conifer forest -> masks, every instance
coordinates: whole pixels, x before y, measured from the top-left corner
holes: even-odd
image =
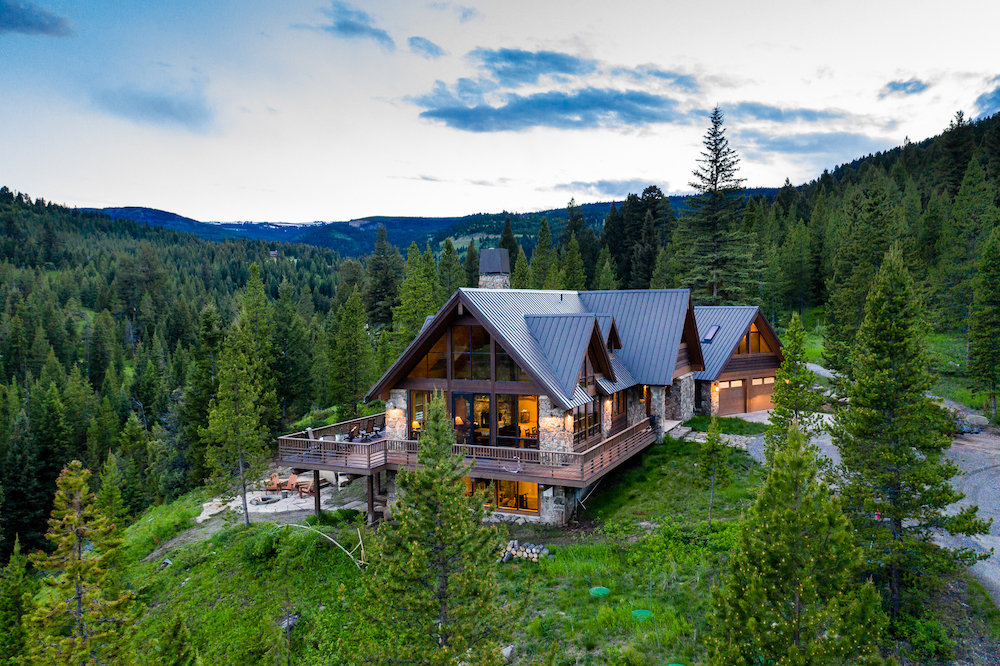
[[[960,111],[939,135],[839,165],[806,184],[746,191],[738,146],[718,107],[707,116],[700,160],[691,166],[690,197],[667,197],[656,184],[602,206],[568,203],[564,214],[508,213],[465,218],[401,247],[383,225],[365,253],[348,257],[323,246],[250,239],[205,240],[191,234],[54,204],[8,187],[0,187],[0,568],[0,664],[788,664],[1000,664],[1000,612],[969,569],[991,556],[956,540],[994,533],[986,508],[954,487],[961,471],[947,455],[958,426],[941,401],[981,413],[993,433],[1000,382],[1000,114],[969,121]],[[507,249],[512,289],[595,290],[689,289],[694,305],[756,305],[781,337],[784,355],[768,425],[704,418],[702,440],[666,438],[608,476],[566,529],[489,523],[485,489],[466,492],[461,461],[450,454],[457,426],[439,397],[428,405],[417,470],[400,474],[401,499],[393,520],[371,528],[357,511],[325,512],[298,527],[251,519],[248,512],[203,534],[192,520],[215,496],[238,497],[267,478],[279,435],[385,412],[385,403],[363,398],[458,288],[479,286],[479,256],[485,248]],[[549,545],[541,562],[497,563],[512,539]],[[761,443],[759,460],[727,444],[742,434]],[[823,436],[840,452],[833,462],[809,442]],[[822,380],[806,363],[831,371]],[[610,587],[609,601],[590,596]]]

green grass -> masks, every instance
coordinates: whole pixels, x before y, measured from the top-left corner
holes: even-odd
[[[764,433],[767,428],[767,424],[751,422],[741,419],[730,417],[716,417],[718,421],[721,433],[726,434],[741,435],[745,436]],[[689,427],[693,430],[699,432],[707,432],[709,426],[711,422],[711,417],[702,415],[695,417],[684,423],[684,426]]]
[[[202,509],[201,504],[209,499],[206,491],[195,491],[171,503],[153,507],[144,512],[126,531],[117,555],[121,562],[128,563],[138,562],[168,540],[191,526],[192,519],[200,514]]]
[[[822,357],[824,349],[822,333],[812,331],[808,331],[805,337],[804,352],[807,362],[816,363],[822,365],[823,360]]]
[[[928,351],[932,370],[937,374],[937,381],[932,391],[936,394],[963,404],[977,410],[987,409],[987,395],[973,387],[973,383],[967,373],[966,362],[966,344],[963,337],[957,334],[935,333],[927,336]]]

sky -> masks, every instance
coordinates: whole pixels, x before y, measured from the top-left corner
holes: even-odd
[[[916,0],[641,2],[506,0],[499,2],[183,0],[0,0],[0,185],[57,203],[81,207],[151,206],[203,221],[339,221],[374,215],[447,216],[506,211],[531,212],[584,202],[618,200],[653,183],[669,194],[689,192],[712,107],[722,108],[730,144],[741,156],[740,173],[750,188],[800,184],[856,157],[941,133],[959,109],[972,119],[1000,112],[1000,49],[995,45],[1000,3],[975,0],[956,6]]]

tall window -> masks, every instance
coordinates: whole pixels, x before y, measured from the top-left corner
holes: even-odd
[[[751,325],[750,332],[741,339],[737,354],[760,353],[770,353],[772,351],[765,338],[760,332],[755,323]]]
[[[537,417],[537,396],[498,394],[496,398],[497,446],[538,449]]]
[[[420,360],[409,374],[408,377],[413,378],[438,378],[443,379],[447,377],[446,354],[446,340],[445,336],[441,336],[441,338],[434,344],[429,352]]]
[[[472,444],[482,446],[490,446],[490,428],[491,424],[490,413],[490,394],[452,393],[452,400],[453,413],[455,421],[456,442],[460,444]]]
[[[588,354],[581,366],[579,381],[581,388],[585,388],[592,386],[596,383],[594,367]]]
[[[538,511],[538,484],[534,483],[498,480],[497,485],[497,493],[498,499],[497,506],[499,510],[510,509],[528,511]]]
[[[432,397],[432,393],[424,391],[410,391],[410,419],[409,428],[411,440],[418,440],[424,428],[427,417],[427,413]]]
[[[490,366],[490,336],[482,326],[454,326],[452,330],[453,372],[453,379],[468,379],[489,381],[491,377]]]
[[[594,437],[599,437],[601,433],[601,424],[600,401],[599,397],[588,403],[577,407],[573,409],[574,431],[574,444],[579,445],[584,443]]]

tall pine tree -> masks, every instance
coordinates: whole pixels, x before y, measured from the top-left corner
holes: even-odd
[[[729,563],[729,572],[720,586],[713,590],[710,646],[710,663],[714,666],[729,666],[733,664],[779,664],[791,666],[832,666],[836,664],[880,664],[878,642],[886,625],[878,594],[869,581],[859,585],[858,578],[863,569],[863,552],[837,498],[819,476],[815,451],[805,440],[804,434],[793,429],[787,434],[788,445],[778,453],[756,502],[741,523],[739,541]]]
[[[445,300],[451,297],[458,288],[466,286],[466,278],[457,253],[451,239],[446,237],[439,263],[439,281],[443,291],[443,295]]]
[[[824,426],[820,409],[823,403],[823,396],[813,391],[817,376],[808,368],[804,351],[805,331],[797,313],[793,313],[786,331],[782,352],[783,358],[781,366],[777,373],[771,399],[774,405],[769,417],[769,425],[765,435],[765,457],[769,464],[773,463],[775,452],[783,448],[789,429],[795,426],[808,440],[822,433]]]
[[[372,344],[366,326],[364,311],[359,295],[357,289],[337,313],[338,323],[337,335],[333,344],[334,397],[336,404],[343,406],[346,413],[353,417],[357,415],[357,407],[370,385],[373,354]]]
[[[982,250],[978,270],[978,274],[969,326],[969,353],[970,357],[969,370],[976,383],[986,392],[990,402],[992,416],[995,422],[997,414],[997,394],[1000,389],[1000,228],[994,229]]]
[[[464,265],[466,283],[466,287],[475,288],[479,287],[479,258],[475,243],[475,239],[470,239],[467,249]]]
[[[959,469],[942,454],[951,445],[951,426],[945,412],[930,401],[927,394],[933,383],[928,367],[921,306],[899,250],[889,250],[876,276],[865,305],[865,317],[861,325],[852,358],[853,382],[846,385],[849,405],[837,414],[832,431],[843,460],[843,495],[854,524],[864,542],[872,544],[867,568],[875,573],[877,586],[884,589],[893,623],[899,618],[907,592],[922,587],[922,579],[948,566],[969,560],[969,553],[937,547],[932,539],[940,529],[952,534],[978,535],[989,530],[989,523],[978,518],[975,505],[948,516],[945,508],[965,497],[949,484]]]
[[[369,279],[368,289],[365,294],[365,303],[369,320],[374,327],[379,328],[386,327],[392,323],[393,311],[399,304],[398,290],[404,274],[404,263],[398,248],[388,242],[386,229],[380,223],[373,254],[369,256],[366,263]]]
[[[531,287],[535,289],[543,289],[552,265],[555,261],[555,252],[552,245],[551,234],[547,220],[543,217],[540,224],[535,247],[532,254],[530,266],[533,281]]]

